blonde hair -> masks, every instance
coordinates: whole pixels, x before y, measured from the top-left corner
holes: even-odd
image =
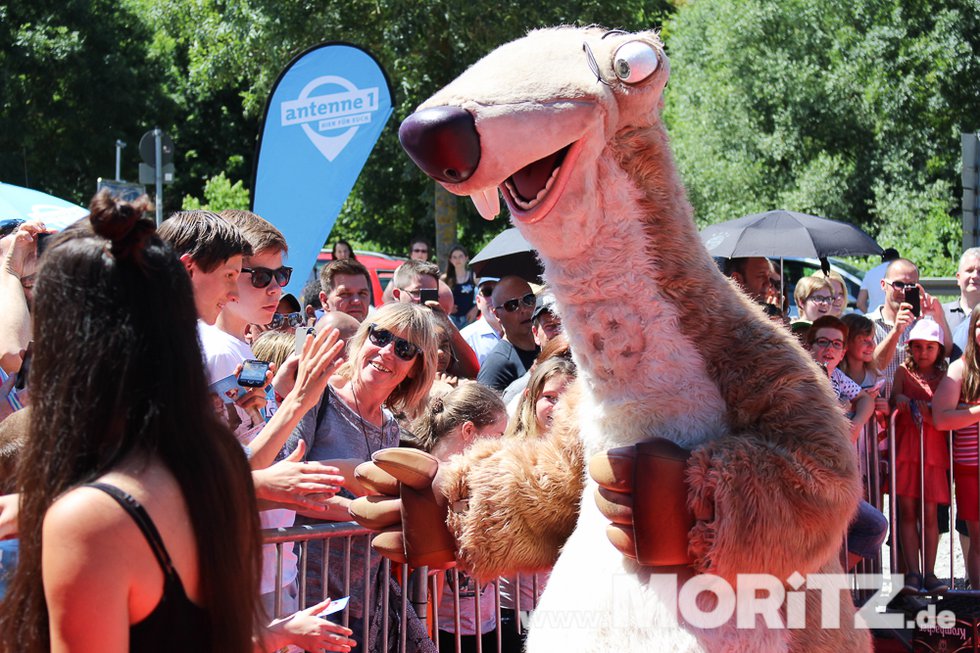
[[[421,352],[415,357],[411,372],[391,393],[384,404],[394,413],[403,412],[410,413],[427,398],[436,372],[437,342],[435,325],[429,308],[407,303],[397,303],[383,305],[369,319],[364,321],[348,345],[349,360],[336,373],[350,381],[356,372],[362,368],[364,360],[363,346],[368,337],[369,329],[372,323],[379,329],[383,329],[407,340],[419,348]]]
[[[803,314],[803,306],[809,297],[818,290],[823,289],[828,289],[833,296],[834,290],[831,284],[821,273],[820,277],[815,275],[803,277],[797,282],[794,291],[794,297],[796,304],[800,311],[801,315]]]
[[[253,342],[251,347],[256,358],[273,363],[280,368],[285,360],[295,349],[295,334],[273,330],[262,333]]]
[[[462,382],[459,386],[442,396],[430,400],[424,411],[412,424],[410,430],[415,437],[415,444],[424,451],[431,452],[439,440],[456,428],[467,422],[471,422],[480,429],[494,423],[502,415],[506,415],[506,408],[499,394],[493,389],[476,382]]]
[[[536,404],[542,393],[545,385],[550,378],[560,375],[574,379],[577,373],[575,364],[571,360],[560,357],[553,357],[537,364],[529,379],[527,387],[519,401],[514,415],[508,425],[505,437],[513,437],[523,439],[535,439],[545,435],[538,429],[536,413]]]

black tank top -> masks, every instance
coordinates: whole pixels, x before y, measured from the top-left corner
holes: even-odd
[[[196,605],[187,597],[180,579],[172,564],[158,531],[144,508],[132,496],[115,486],[103,483],[94,483],[85,485],[103,491],[115,499],[139,527],[151,548],[165,575],[164,589],[159,603],[147,617],[130,627],[130,653],[170,653],[178,651],[182,653],[210,652],[210,619],[206,610]]]

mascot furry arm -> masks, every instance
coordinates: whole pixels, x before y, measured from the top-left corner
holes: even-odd
[[[686,534],[690,564],[673,569],[679,581],[706,570],[734,584],[739,573],[768,573],[785,580],[792,572],[840,571],[837,554],[860,492],[849,428],[825,379],[793,338],[776,327],[720,274],[700,242],[658,113],[670,68],[657,34],[566,28],[536,31],[491,53],[424,104],[400,128],[402,144],[416,163],[453,193],[470,196],[485,219],[497,215],[502,193],[515,224],[540,254],[579,370],[575,399],[565,402],[556,436],[547,442],[487,442],[438,469],[430,503],[448,511],[447,524],[458,559],[477,577],[546,566],[561,552],[529,633],[528,650],[655,650],[698,651],[756,650],[867,651],[868,637],[851,629],[796,631],[723,627],[706,630],[679,623],[666,593],[651,589],[649,570],[615,549],[605,537],[608,520],[592,498],[597,484],[586,476],[584,459],[657,436],[691,451],[675,488],[696,520]],[[570,629],[556,616],[576,609],[569,601],[589,598],[599,624]],[[643,615],[655,628],[616,622],[625,605]],[[626,520],[644,496],[626,492],[616,502]],[[387,542],[386,553],[400,554],[402,543]],[[840,610],[846,622],[854,610],[848,599]]]

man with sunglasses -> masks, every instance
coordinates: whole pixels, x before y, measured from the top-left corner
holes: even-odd
[[[493,312],[491,296],[494,289],[499,281],[497,277],[480,277],[477,284],[476,305],[479,310],[481,317],[469,325],[460,330],[461,335],[477,356],[478,363],[482,366],[490,353],[503,336],[499,321]]]
[[[907,259],[898,258],[890,262],[880,283],[885,295],[884,303],[866,316],[875,324],[875,363],[885,379],[885,386],[882,390],[882,396],[889,396],[894,375],[897,369],[905,359],[908,336],[914,323],[923,316],[930,316],[943,329],[946,357],[951,353],[952,338],[941,303],[923,290],[922,286],[918,284],[919,272],[915,264]],[[905,300],[907,288],[918,288],[921,309],[918,317],[913,314],[913,306]]]
[[[532,317],[536,302],[535,297],[528,282],[517,276],[507,276],[502,278],[492,292],[493,312],[499,321],[504,333],[503,337],[486,358],[477,377],[478,382],[503,392],[511,382],[521,377],[530,367],[540,350],[536,343],[532,333]]]

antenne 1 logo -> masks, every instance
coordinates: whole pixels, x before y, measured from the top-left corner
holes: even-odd
[[[281,123],[283,127],[299,125],[316,148],[331,162],[337,157],[357,133],[359,125],[371,123],[373,114],[379,110],[379,87],[359,89],[346,78],[330,75],[315,78],[304,87],[296,100],[285,101],[280,104]],[[344,130],[335,136],[328,133]],[[316,90],[321,93],[313,96]]]

